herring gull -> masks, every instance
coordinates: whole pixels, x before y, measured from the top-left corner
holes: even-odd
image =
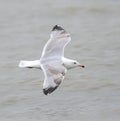
[[[44,73],[45,78],[43,84],[43,92],[45,95],[50,94],[56,89],[57,89],[60,84],[64,79],[64,77],[67,71],[68,70],[79,66],[80,67],[84,68],[84,65],[80,64],[78,61],[70,59],[64,57],[64,49],[65,47],[71,40],[70,34],[61,27],[62,26],[55,25],[52,30],[51,35],[50,33],[50,38],[46,44],[45,45],[43,49],[42,54],[40,60],[28,61],[23,61],[25,60],[20,61],[19,66],[19,67],[24,68],[36,68],[41,69]]]

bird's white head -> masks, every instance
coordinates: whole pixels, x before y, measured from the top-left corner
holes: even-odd
[[[81,64],[77,61],[76,60],[66,59],[66,57],[63,61],[64,65],[67,69],[72,69],[73,68],[80,67],[84,68],[85,66]]]

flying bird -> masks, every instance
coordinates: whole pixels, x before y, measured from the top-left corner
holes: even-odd
[[[76,67],[80,67],[84,68],[85,66],[79,63],[78,61],[70,59],[64,57],[64,51],[65,47],[71,40],[70,34],[60,26],[59,25],[55,25],[52,30],[50,36],[49,40],[48,41],[45,45],[43,49],[42,54],[40,60],[28,61],[21,60],[18,66],[22,68],[34,68],[41,69],[44,73],[45,79],[44,77],[43,88],[43,92],[45,95],[50,94],[56,89],[58,88],[61,83],[64,79],[65,75],[67,71],[68,70]]]

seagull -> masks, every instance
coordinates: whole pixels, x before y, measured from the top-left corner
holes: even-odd
[[[44,73],[44,77],[43,88],[43,92],[45,95],[50,94],[59,87],[59,86],[64,79],[67,72],[67,70],[77,67],[81,67],[84,68],[85,66],[81,64],[77,61],[72,59],[65,58],[64,55],[64,50],[66,46],[71,40],[70,34],[60,26],[59,25],[55,25],[52,30],[50,36],[49,40],[48,40],[43,49],[42,54],[40,60],[29,61],[23,60],[20,61],[18,66],[21,68],[34,68],[42,70]]]

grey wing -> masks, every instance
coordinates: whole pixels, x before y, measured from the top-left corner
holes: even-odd
[[[64,56],[64,49],[67,44],[68,44],[71,39],[70,34],[66,32],[63,28],[57,25],[55,26],[54,27],[51,33],[50,38],[44,47],[41,58],[42,61],[42,59],[57,57],[59,59],[61,59],[62,56]]]
[[[43,92],[46,96],[49,92],[49,95],[51,93],[56,89],[57,89],[61,82],[63,81],[65,73],[66,73],[66,68],[63,66],[57,66],[57,67],[49,65],[46,65],[42,66],[42,69],[44,73],[45,77],[43,85]]]

